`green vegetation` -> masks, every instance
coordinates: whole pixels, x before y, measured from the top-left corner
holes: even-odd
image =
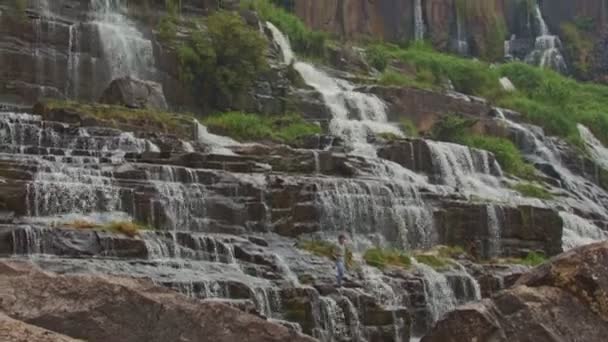
[[[438,255],[443,258],[454,258],[462,256],[467,254],[464,248],[460,246],[438,246],[433,249],[436,250]]]
[[[581,26],[583,29],[587,28],[585,24],[577,25],[576,23],[566,22],[561,25],[561,29],[567,54],[571,57],[575,69],[577,74],[588,77],[589,75],[593,57],[594,42],[592,36],[580,28]]]
[[[502,263],[518,264],[528,266],[534,267],[544,263],[549,259],[547,257],[544,253],[532,251],[527,254],[525,258],[510,258],[499,260]]]
[[[8,9],[11,10],[11,17],[13,17],[23,22],[26,18],[27,0],[12,0],[12,3],[8,6],[12,6]]]
[[[400,139],[401,138],[397,135],[391,132],[386,132],[378,134],[379,137],[385,140],[390,141],[395,141]]]
[[[299,54],[311,57],[325,57],[328,37],[326,33],[319,31],[311,31],[298,17],[282,8],[275,5],[275,2],[268,0],[241,0],[241,8],[255,10],[260,16],[262,20],[271,22],[285,34],[289,37],[293,50]]]
[[[381,75],[378,81],[379,84],[385,86],[413,87],[423,89],[428,89],[430,90],[435,88],[427,83],[428,75],[422,72],[418,73],[415,78],[413,78],[398,71],[390,69],[386,69]]]
[[[305,250],[317,256],[328,258],[334,261],[338,249],[337,245],[327,241],[321,240],[308,240],[298,242],[297,247],[303,250]],[[345,257],[346,266],[350,269],[355,266],[352,251],[348,250]]]
[[[111,127],[116,127],[129,126],[147,130],[155,130],[182,136],[191,136],[191,127],[192,117],[187,114],[180,114],[148,109],[133,109],[116,105],[90,104],[71,101],[51,100],[45,100],[43,108],[39,110],[43,114],[47,111],[62,109],[71,112],[75,112],[82,115],[82,119],[91,118],[102,121],[107,125]]]
[[[203,122],[211,131],[230,136],[235,139],[242,141],[264,140],[265,139],[288,143],[294,142],[305,136],[321,133],[321,128],[317,125],[306,122],[302,117],[296,114],[291,114],[283,116],[264,116],[239,112],[226,112],[205,118]]]
[[[531,183],[519,183],[515,185],[512,188],[522,194],[523,196],[536,198],[544,200],[551,200],[553,197],[553,195],[543,187],[539,185]]]
[[[535,179],[535,168],[531,165],[525,162],[518,148],[509,140],[502,138],[480,135],[472,135],[464,138],[461,142],[466,145],[472,147],[485,150],[493,153],[496,159],[503,169],[506,172],[525,179]]]
[[[380,269],[384,269],[388,266],[402,267],[408,269],[411,265],[411,261],[410,257],[406,254],[400,251],[396,250],[389,250],[377,248],[373,248],[368,250],[364,253],[363,258],[370,266],[376,267]]]
[[[439,256],[441,255],[429,254],[419,254],[414,256],[416,260],[421,263],[429,266],[436,270],[444,270],[448,268],[452,263],[450,258]]]
[[[246,91],[260,73],[267,69],[267,63],[265,57],[267,43],[263,36],[257,30],[248,26],[239,15],[229,12],[219,11],[199,22],[206,26],[206,31],[201,30],[195,25],[186,42],[176,42],[181,80],[191,85],[194,95],[201,100],[201,104],[209,104],[214,108],[221,108],[232,107],[237,104]],[[172,35],[171,29],[165,29],[167,37]]]
[[[460,143],[464,141],[469,134],[471,128],[476,124],[476,120],[466,118],[455,115],[448,115],[443,117],[432,126],[430,133],[430,137],[434,140]]]
[[[384,43],[374,43],[367,48],[368,62],[383,71],[392,59],[408,66],[416,72],[415,86],[430,88],[442,87],[446,80],[451,80],[456,90],[467,94],[484,97],[496,105],[522,112],[524,121],[543,126],[548,134],[564,137],[577,146],[583,146],[575,124],[580,123],[587,125],[601,141],[608,145],[608,87],[603,85],[578,82],[553,71],[536,67],[523,63],[516,62],[492,67],[487,63],[436,52],[425,43],[417,42],[406,48]],[[500,77],[508,77],[518,89],[514,92],[506,92],[502,90],[498,81]],[[388,84],[407,84],[410,80],[388,74],[383,81]]]
[[[149,226],[136,223],[128,221],[116,221],[103,225],[96,224],[85,220],[77,220],[65,224],[62,226],[66,228],[77,229],[85,229],[101,230],[125,235],[129,237],[134,237],[139,235],[141,230],[151,230],[155,229]]]
[[[407,118],[401,118],[400,123],[400,128],[406,135],[406,136],[414,138],[419,136],[419,133],[417,128],[414,122],[411,120]]]
[[[456,0],[456,10],[458,18],[464,24],[475,25],[479,30],[478,34],[475,38],[477,51],[477,54],[485,60],[494,61],[501,59],[504,55],[504,41],[507,36],[508,30],[503,16],[499,15],[500,10],[496,8],[496,2],[484,0]]]

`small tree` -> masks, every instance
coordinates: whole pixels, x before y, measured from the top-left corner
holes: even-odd
[[[260,33],[248,26],[240,16],[229,12],[219,11],[206,19],[207,30],[194,32],[189,40],[178,47],[178,54],[180,65],[180,74],[183,81],[190,82],[195,95],[214,107],[231,107],[261,72],[266,69],[265,51],[267,43]]]

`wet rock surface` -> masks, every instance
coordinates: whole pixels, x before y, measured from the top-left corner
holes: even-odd
[[[569,340],[602,341],[608,330],[608,326],[606,322],[605,293],[608,289],[606,278],[606,259],[608,255],[608,243],[604,242],[573,249],[526,273],[509,289],[501,291],[490,299],[486,299],[479,303],[463,306],[445,316],[422,341],[468,341],[472,340],[521,341],[531,340],[542,341]],[[572,317],[578,317],[573,322]]]
[[[80,341],[48,330],[13,319],[0,312],[0,338],[4,341],[53,342],[71,342]]]

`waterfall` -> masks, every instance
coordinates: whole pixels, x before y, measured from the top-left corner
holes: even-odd
[[[432,209],[421,201],[414,185],[398,182],[392,184],[375,181],[338,180],[334,179],[324,182],[320,182],[316,200],[317,206],[321,212],[321,225],[327,231],[335,233],[342,231],[348,231],[352,237],[358,250],[364,250],[373,245],[378,245],[408,249],[430,247],[435,241]]]
[[[566,212],[560,212],[560,215],[564,223],[563,240],[563,248],[566,250],[579,246],[600,241],[608,240],[608,232],[602,230],[594,224],[576,215]]]
[[[608,150],[594,135],[588,128],[580,124],[579,123],[578,128],[581,137],[585,143],[587,150],[590,154],[594,161],[598,163],[602,167],[608,171]]]
[[[286,64],[294,62],[294,67],[300,74],[306,83],[321,94],[326,105],[332,113],[332,119],[330,123],[330,130],[333,134],[342,138],[349,147],[353,149],[353,153],[369,156],[374,156],[376,153],[375,148],[367,141],[370,135],[382,133],[390,133],[400,136],[404,136],[399,128],[388,123],[386,110],[386,106],[377,96],[357,91],[355,85],[347,81],[332,77],[313,65],[296,59],[287,37],[276,27],[268,21],[267,26],[271,32],[274,40],[279,46]]]
[[[567,72],[568,69],[564,58],[560,50],[561,48],[561,42],[558,36],[551,34],[547,25],[543,17],[539,3],[537,2],[534,9],[534,16],[538,26],[538,34],[535,41],[534,49],[525,59],[527,63],[534,64],[544,68],[546,67],[561,72]]]
[[[487,215],[488,239],[488,248],[486,252],[487,257],[490,258],[499,257],[501,254],[501,236],[502,226],[499,214],[502,214],[501,207],[491,204],[486,206]]]
[[[426,141],[431,151],[433,166],[439,182],[453,188],[458,192],[466,194],[473,194],[481,195],[486,198],[503,200],[507,197],[513,196],[510,192],[501,187],[498,177],[502,176],[502,170],[496,161],[490,158],[490,154],[486,151],[473,149],[465,146],[444,142]]]
[[[138,31],[134,23],[128,18],[126,14],[128,10],[125,0],[90,0],[90,14],[92,18],[92,24],[96,26],[98,31],[103,51],[104,57],[108,64],[110,70],[108,77],[110,81],[117,78],[127,76],[131,76],[142,79],[150,79],[154,74],[154,59],[152,42],[144,37],[142,33]]]
[[[415,40],[419,41],[424,39],[425,34],[425,30],[426,30],[424,21],[422,4],[422,0],[415,0],[414,9],[415,21],[414,19],[415,29]]]
[[[206,145],[210,147],[212,153],[224,155],[236,155],[228,148],[231,146],[239,146],[240,143],[228,137],[216,135],[209,132],[208,133],[208,129],[197,120],[195,118],[194,124],[196,128],[196,137],[199,143]]]
[[[415,268],[423,275],[425,293],[427,301],[427,308],[429,311],[430,317],[433,323],[437,321],[446,313],[454,309],[457,304],[457,301],[454,293],[447,279],[443,274],[438,272],[428,265],[416,262],[414,258],[413,260]]]
[[[68,56],[67,74],[67,79],[65,93],[66,97],[76,99],[79,93],[78,90],[80,66],[79,45],[79,37],[78,24],[73,24],[69,26]]]
[[[469,55],[469,50],[468,35],[466,31],[466,27],[463,22],[462,15],[463,14],[457,13],[456,18],[456,35],[453,49],[459,54],[465,56]]]

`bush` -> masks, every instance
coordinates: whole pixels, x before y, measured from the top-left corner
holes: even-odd
[[[374,45],[366,50],[366,59],[369,65],[381,72],[385,71],[388,65],[389,57],[389,52],[381,45]]]
[[[241,17],[230,12],[219,11],[208,17],[205,22],[208,31],[204,32],[196,30],[192,32],[189,40],[180,44],[177,49],[181,80],[191,84],[195,96],[217,108],[231,107],[236,103],[244,91],[248,89],[258,75],[268,67],[265,57],[267,43],[263,36],[256,30],[246,25]]]
[[[411,265],[411,258],[404,253],[400,251],[394,250],[388,250],[377,248],[373,248],[368,250],[364,254],[363,259],[371,266],[376,267],[380,269],[384,269],[388,266],[392,266],[405,268],[409,268]]]
[[[514,184],[513,189],[517,191],[524,196],[536,198],[544,200],[549,200],[553,198],[553,195],[543,187],[535,184],[529,183],[519,183],[515,185]]]
[[[512,142],[506,139],[502,138],[478,135],[471,135],[461,140],[461,143],[476,148],[485,150],[493,153],[503,170],[509,173],[525,179],[535,179],[535,170],[533,166],[525,162],[520,152]]]
[[[210,130],[233,138],[242,141],[253,141],[265,139],[288,143],[292,143],[303,137],[321,133],[321,128],[317,125],[306,122],[301,116],[295,114],[291,114],[283,116],[266,116],[237,112],[227,112],[218,114],[206,118],[202,121]]]
[[[435,140],[460,143],[464,141],[466,136],[473,125],[475,125],[476,121],[455,115],[446,115],[439,121],[434,124],[430,131],[430,135],[431,139]]]
[[[326,33],[319,31],[312,31],[295,15],[285,10],[284,8],[278,7],[271,0],[245,0],[241,2],[241,7],[256,11],[263,20],[271,22],[279,28],[283,33],[287,35],[295,52],[306,56],[323,58],[326,54],[328,37]]]

